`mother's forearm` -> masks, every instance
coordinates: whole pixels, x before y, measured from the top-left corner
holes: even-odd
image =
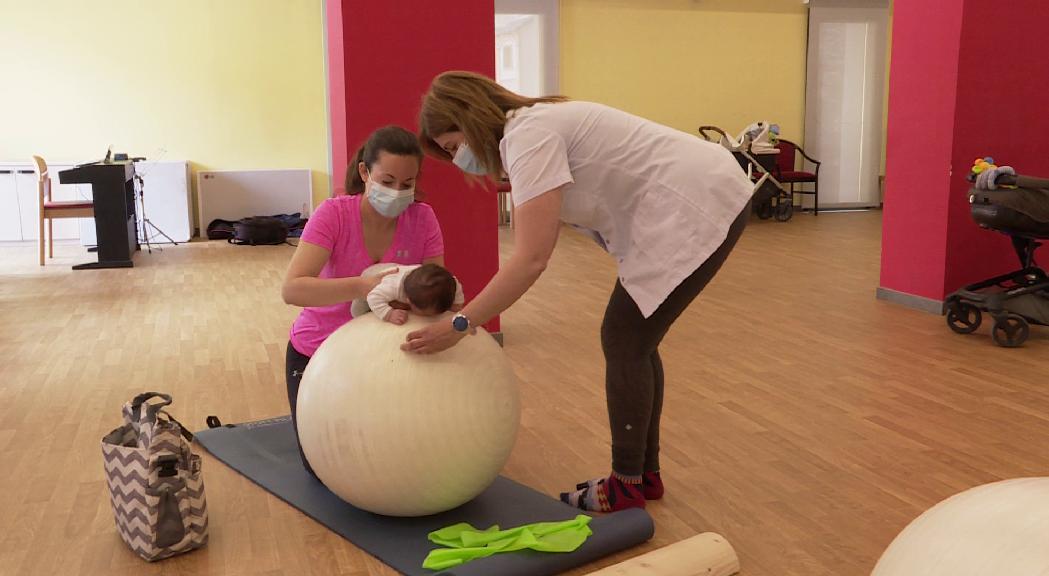
[[[307,307],[327,306],[346,302],[367,296],[368,285],[361,277],[339,278],[320,278],[305,276],[287,280],[282,287],[282,297],[285,303],[296,306]]]

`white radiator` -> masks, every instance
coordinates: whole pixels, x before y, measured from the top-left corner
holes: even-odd
[[[309,216],[312,204],[312,187],[310,169],[287,169],[283,170],[236,170],[200,171],[197,175],[197,187],[199,216],[198,223],[200,236],[206,238],[207,225],[216,218],[233,221],[252,216],[267,216],[281,214],[301,213],[303,217]]]

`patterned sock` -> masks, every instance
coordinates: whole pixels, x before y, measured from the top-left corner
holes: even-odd
[[[622,476],[614,473],[612,475],[592,485],[586,483],[580,484],[585,487],[569,493],[564,493],[560,495],[562,501],[581,510],[596,512],[614,512],[630,508],[645,508],[645,500],[641,488],[641,477]]]
[[[664,486],[659,471],[645,472],[642,476],[642,491],[643,495],[646,500],[657,500],[662,498],[664,494]],[[605,481],[607,477],[601,477],[577,484],[576,489],[581,490],[588,488],[595,488]]]
[[[643,493],[646,500],[657,500],[662,498],[664,494],[664,487],[659,470],[651,472],[645,472],[642,477]]]

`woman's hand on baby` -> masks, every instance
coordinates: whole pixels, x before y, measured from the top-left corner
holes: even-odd
[[[400,309],[391,309],[386,318],[386,321],[392,323],[396,325],[401,325],[405,324],[408,318],[408,311]]]
[[[377,274],[360,277],[364,285],[365,291],[364,289],[365,294],[370,293],[373,289],[379,285],[384,277],[397,272],[398,268],[394,267],[383,271]]]

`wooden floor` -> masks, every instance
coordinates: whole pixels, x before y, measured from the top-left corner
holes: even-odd
[[[941,318],[877,301],[880,219],[878,213],[798,215],[789,223],[753,222],[718,278],[675,326],[661,347],[668,379],[663,431],[663,465],[668,497],[649,506],[658,528],[653,542],[618,559],[707,530],[728,536],[740,555],[745,576],[859,575],[869,573],[884,547],[907,522],[940,499],[975,485],[1011,477],[1049,474],[1049,330],[1035,329],[1026,348],[1011,351],[993,346],[985,328],[969,338],[950,333]],[[160,389],[175,395],[174,414],[199,427],[209,413],[237,422],[285,413],[283,366],[287,329],[296,311],[280,302],[279,286],[291,247],[237,247],[215,242],[191,244],[138,255],[135,269],[72,272],[68,266],[88,258],[75,244],[58,247],[55,262],[40,270],[33,245],[0,246],[0,368],[0,575],[213,574],[217,575],[392,574],[387,568],[207,456],[205,474],[212,525],[207,549],[151,566],[136,559],[118,539],[103,483],[99,437],[119,423],[120,404],[139,390]],[[506,350],[523,382],[522,430],[505,474],[550,494],[608,470],[608,443],[598,328],[614,275],[613,263],[594,244],[566,231],[546,276],[504,318]]]

